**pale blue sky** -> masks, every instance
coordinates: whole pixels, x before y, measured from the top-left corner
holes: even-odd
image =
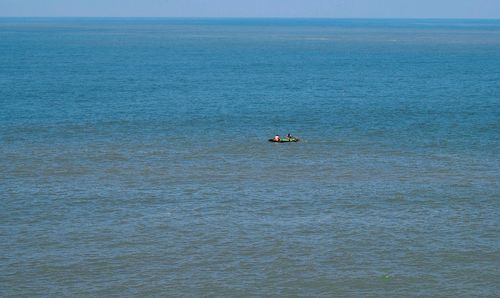
[[[353,18],[500,18],[500,0],[0,0],[0,16],[78,16],[145,17],[296,17]]]

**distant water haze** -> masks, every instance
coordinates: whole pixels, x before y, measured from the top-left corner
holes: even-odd
[[[41,16],[52,17],[69,16],[112,17],[249,17],[272,17],[329,18],[500,18],[500,1],[494,0],[369,0],[226,0],[141,0],[46,0],[0,0],[0,16]]]

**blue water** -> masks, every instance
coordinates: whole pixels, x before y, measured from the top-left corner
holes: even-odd
[[[211,296],[283,296],[338,297],[352,296],[499,297],[500,271],[500,20],[416,20],[60,19],[3,19],[0,26],[0,297],[21,296]],[[302,139],[298,144],[273,144],[266,141],[269,137],[290,132]]]

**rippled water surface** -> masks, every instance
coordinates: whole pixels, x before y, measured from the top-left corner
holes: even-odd
[[[0,296],[270,296],[401,296],[498,297],[500,276],[500,22],[471,20],[265,20],[129,19],[0,19]],[[273,144],[266,141],[276,133],[300,136],[300,143]]]

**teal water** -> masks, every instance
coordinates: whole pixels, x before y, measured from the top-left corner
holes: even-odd
[[[363,20],[41,19],[3,19],[0,26],[0,296],[176,296],[269,296],[345,297],[352,296],[498,297],[500,274],[500,20]],[[266,141],[276,133],[300,136],[302,143],[273,144]]]

